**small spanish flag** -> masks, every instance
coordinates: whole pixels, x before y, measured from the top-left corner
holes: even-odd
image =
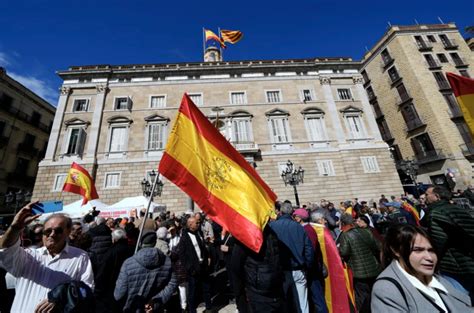
[[[274,204],[277,197],[249,163],[244,158],[211,123],[192,101],[186,93],[183,98],[162,158],[159,164],[159,172],[189,195],[194,202],[215,221],[230,232],[237,239],[253,251],[258,252],[263,241],[263,229],[274,210]]]
[[[469,78],[458,75],[451,73],[446,73],[447,77],[452,88],[455,96],[459,104],[465,120],[471,132],[471,135],[474,136],[474,79]]]
[[[88,201],[99,198],[92,178],[86,169],[77,164],[73,162],[66,178],[65,183],[63,187],[63,191],[65,191],[81,195],[83,196],[83,200],[82,205],[85,205]]]
[[[335,242],[327,228],[319,224],[310,224],[316,232],[319,241],[324,263],[327,267],[328,275],[325,279],[325,286],[324,290],[326,303],[329,313],[348,313],[355,312],[355,294],[354,290],[351,270],[342,262]]]
[[[218,41],[222,48],[226,48],[226,47],[224,43],[223,39],[219,38],[215,33],[210,30],[204,29],[205,35],[205,40],[206,42],[210,40],[213,40]]]
[[[237,30],[221,30],[221,36],[223,41],[225,42],[229,42],[232,44],[234,44],[241,40],[243,36],[243,33]]]

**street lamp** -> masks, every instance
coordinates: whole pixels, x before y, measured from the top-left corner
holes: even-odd
[[[414,160],[407,159],[405,160],[400,161],[400,169],[408,176],[409,176],[412,182],[415,186],[415,192],[418,194],[417,182],[416,181],[419,167],[418,163]]]
[[[143,193],[144,196],[149,197],[153,200],[153,197],[157,196],[161,196],[163,188],[163,183],[159,178],[159,173],[157,174],[153,169],[149,175],[150,181],[145,178],[141,181],[141,185]],[[154,182],[155,184],[155,180],[157,180],[155,189],[154,187],[153,189]]]
[[[301,166],[297,168],[294,165],[290,160],[287,161],[285,170],[282,171],[281,176],[285,184],[285,186],[289,185],[293,186],[295,196],[296,204],[299,208],[300,206],[298,195],[297,188],[296,186],[303,182],[304,176],[304,171]]]
[[[18,191],[14,193],[10,191],[5,196],[5,203],[7,207],[11,207],[11,205],[15,204],[14,209],[14,213],[16,214],[19,208],[20,208],[27,203],[29,203],[31,200],[32,195],[30,191],[25,192],[25,193],[21,190]]]

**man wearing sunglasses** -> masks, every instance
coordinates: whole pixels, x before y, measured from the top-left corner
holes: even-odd
[[[71,281],[82,281],[92,288],[94,284],[92,268],[88,255],[82,250],[68,245],[67,241],[72,225],[71,219],[63,214],[53,214],[45,220],[42,239],[44,247],[24,250],[20,245],[19,237],[22,230],[40,215],[34,215],[32,208],[35,203],[29,203],[17,213],[11,225],[0,240],[0,266],[17,278],[16,293],[11,312],[52,312],[55,304],[48,302],[48,292],[59,284]]]

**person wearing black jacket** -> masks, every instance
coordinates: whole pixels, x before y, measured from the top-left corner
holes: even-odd
[[[96,220],[97,226],[90,229],[87,233],[92,239],[92,243],[89,249],[89,255],[94,273],[95,276],[99,267],[102,262],[104,256],[108,249],[112,246],[112,242],[111,231],[109,227],[105,223],[105,219],[99,216]],[[93,278],[97,279],[96,276]]]
[[[259,253],[256,253],[245,246],[240,242],[236,240],[232,253],[231,267],[234,293],[236,298],[236,302],[239,313],[255,312],[276,313],[288,312],[284,307],[283,298],[283,271],[281,265],[280,258],[279,241],[277,236],[268,225],[264,230],[263,235],[263,242]]]
[[[118,276],[123,263],[126,259],[132,256],[134,251],[133,248],[128,245],[126,233],[123,229],[115,229],[112,233],[112,237],[113,245],[106,253],[103,258],[103,262],[101,263],[95,276],[96,276],[94,294],[96,301],[96,312],[106,313],[109,312],[122,312],[122,309],[118,305],[117,301],[115,301],[113,294]]]
[[[202,287],[204,300],[206,305],[206,311],[211,311],[212,304],[211,301],[209,274],[209,255],[204,243],[202,236],[198,230],[199,226],[197,219],[194,217],[190,217],[187,221],[187,228],[183,230],[183,232],[178,247],[178,251],[179,257],[185,268],[188,279],[188,308],[190,313],[195,313],[198,304],[197,301],[198,296],[197,291],[201,285]]]

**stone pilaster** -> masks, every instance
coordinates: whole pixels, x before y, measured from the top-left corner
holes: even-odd
[[[95,162],[99,136],[100,132],[103,113],[104,106],[107,92],[108,92],[108,88],[106,84],[101,84],[96,86],[96,90],[97,92],[94,111],[91,125],[90,130],[88,134],[88,143],[86,153],[86,160],[89,161]]]
[[[353,82],[358,93],[358,97],[361,101],[363,110],[370,130],[370,134],[375,140],[380,141],[382,140],[381,134],[376,122],[375,116],[373,112],[372,108],[370,104],[365,90],[363,86],[363,78],[360,76],[353,76]]]
[[[322,86],[324,96],[327,104],[328,112],[328,116],[330,117],[332,125],[333,125],[333,129],[338,130],[342,130],[343,128],[341,122],[339,118],[339,112],[338,112],[331,88],[331,81],[330,77],[322,76],[320,78],[320,83]],[[336,138],[339,143],[345,142],[344,131],[336,131]]]
[[[45,156],[45,161],[53,161],[55,154],[57,150],[61,126],[64,118],[64,114],[67,102],[71,93],[71,88],[67,86],[62,86],[60,89],[60,95],[57,108],[52,127]]]

